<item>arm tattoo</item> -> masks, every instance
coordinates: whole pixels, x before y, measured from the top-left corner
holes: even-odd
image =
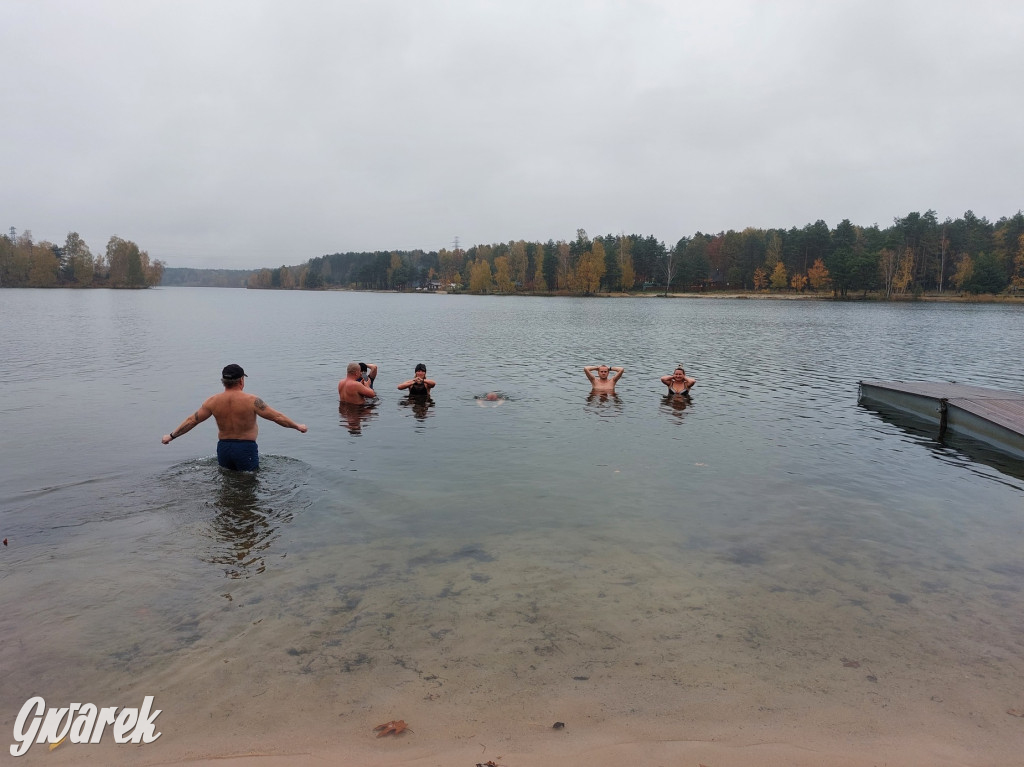
[[[256,410],[261,411],[267,408],[266,404],[261,398],[257,398],[254,402],[254,406]]]
[[[193,414],[192,419],[194,424],[197,425],[200,421],[199,415],[199,411],[197,411]]]

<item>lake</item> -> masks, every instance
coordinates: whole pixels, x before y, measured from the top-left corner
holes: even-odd
[[[773,739],[884,742],[912,735],[947,750],[957,764],[995,764],[1024,748],[1024,720],[1006,712],[1024,708],[1024,470],[969,444],[940,444],[924,429],[881,416],[857,404],[858,379],[924,379],[1024,391],[1024,311],[1018,306],[719,299],[493,297],[171,288],[142,291],[0,290],[0,467],[0,651],[0,720],[9,735],[24,701],[39,694],[51,705],[137,706],[154,694],[163,736],[150,746],[34,746],[25,763],[164,763],[189,757],[286,750],[388,748],[395,757],[454,743],[527,753],[558,719],[569,733],[627,733],[633,738],[765,742]],[[212,420],[164,447],[159,441],[220,387],[220,369],[233,361],[246,368],[246,389],[310,429],[306,435],[261,420],[259,473],[233,475],[217,468]],[[378,403],[360,412],[339,412],[336,385],[352,360],[378,363]],[[584,364],[624,365],[615,398],[590,397]],[[422,361],[437,384],[429,404],[410,403],[396,388]],[[697,381],[690,401],[668,400],[659,381],[680,362]],[[399,717],[413,725],[413,736],[375,740],[372,726]],[[507,398],[498,406],[477,399],[493,389]]]

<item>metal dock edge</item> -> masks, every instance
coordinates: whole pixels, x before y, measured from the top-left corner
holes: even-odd
[[[940,440],[948,433],[969,437],[1016,458],[1024,459],[1024,394],[953,383],[910,381],[860,381],[859,402],[881,410],[894,410],[935,423]]]

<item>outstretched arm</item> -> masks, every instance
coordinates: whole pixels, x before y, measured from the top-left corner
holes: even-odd
[[[266,404],[262,399],[257,397],[253,402],[254,409],[257,414],[265,419],[270,420],[284,427],[296,429],[302,433],[306,433],[307,427],[303,424],[298,424],[288,417]]]
[[[188,417],[175,429],[170,434],[164,435],[161,440],[163,444],[167,444],[174,439],[181,436],[212,415],[212,411],[204,403],[196,412]]]

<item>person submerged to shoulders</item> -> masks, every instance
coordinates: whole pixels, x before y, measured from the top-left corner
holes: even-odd
[[[620,366],[610,367],[607,365],[603,364],[601,365],[589,365],[584,367],[584,371],[592,386],[592,392],[605,393],[614,393],[616,383],[622,376],[624,372],[624,368]],[[593,374],[596,369],[597,375]]]
[[[376,394],[373,388],[363,383],[361,365],[357,362],[352,362],[347,365],[346,378],[341,380],[338,385],[339,402],[350,404],[363,404],[374,398]]]
[[[670,394],[684,395],[688,395],[690,390],[696,384],[696,379],[686,375],[684,368],[680,364],[671,375],[661,376],[660,381],[667,386]]]
[[[413,378],[397,385],[398,390],[406,390],[410,396],[427,396],[436,385],[436,382],[427,378],[427,372],[425,364],[420,363],[415,366]]]
[[[477,403],[480,407],[495,407],[500,405],[507,401],[507,398],[498,392],[494,391],[491,391],[482,396],[476,396],[475,399]]]
[[[203,421],[213,416],[218,426],[218,462],[222,467],[234,470],[251,471],[258,469],[259,461],[256,439],[258,434],[257,416],[273,421],[284,427],[296,429],[301,433],[306,433],[307,427],[294,421],[268,405],[258,396],[244,392],[246,374],[241,366],[231,363],[222,370],[222,380],[224,391],[209,397],[194,414],[188,417],[172,432],[162,437],[162,443],[167,444],[186,433]]]

